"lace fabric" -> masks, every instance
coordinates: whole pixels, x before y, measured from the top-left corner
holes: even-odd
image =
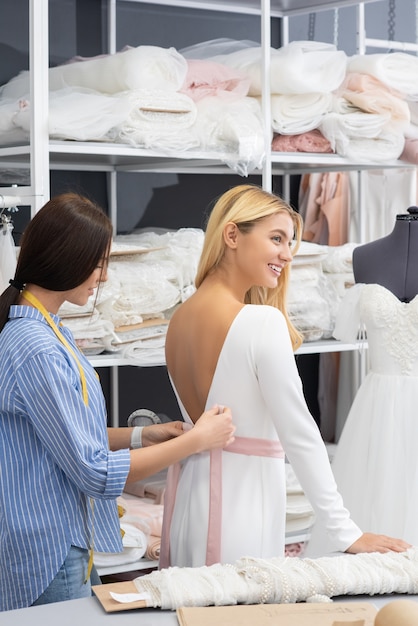
[[[215,564],[209,567],[189,568],[171,567],[134,579],[137,591],[149,593],[148,606],[174,610],[182,606],[199,606],[272,603],[319,602],[330,602],[332,597],[346,595],[372,595],[394,593],[416,594],[418,590],[418,548],[412,548],[403,553],[345,555],[309,559],[297,557],[262,559],[244,557],[232,565]]]

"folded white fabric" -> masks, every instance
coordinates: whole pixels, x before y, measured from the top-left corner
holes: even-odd
[[[347,63],[347,71],[370,74],[389,87],[398,91],[412,99],[418,99],[418,58],[412,54],[401,52],[394,52],[386,54],[382,53],[362,55],[354,55],[348,58]]]
[[[80,87],[66,87],[49,93],[49,114],[48,121],[50,138],[84,141],[114,141],[116,134],[115,127],[127,117],[132,107],[131,103],[120,94],[112,95],[106,94]],[[31,120],[30,101],[24,100],[14,115],[14,123],[24,130],[29,133]]]
[[[390,88],[374,77],[367,74],[360,74],[353,72],[349,72],[342,86],[337,92],[350,103],[357,108],[368,113],[388,114],[389,118],[388,123],[393,129],[402,132],[407,128],[410,121],[411,115],[410,110],[404,96],[398,92]]]
[[[121,522],[120,526],[124,534],[122,539],[123,545],[123,551],[119,553],[114,553],[94,552],[94,563],[96,567],[103,567],[118,566],[138,561],[144,556],[147,548],[148,542],[147,534],[131,523]]]
[[[334,111],[326,116],[321,123],[319,128],[322,133],[329,141],[334,151],[340,155],[359,162],[385,162],[398,159],[403,150],[405,139],[401,131],[396,132],[390,129],[390,113],[367,113],[349,105],[340,98],[335,97],[334,102]]]
[[[205,152],[216,152],[220,158],[239,173],[245,176],[254,169],[262,166],[265,152],[264,139],[264,130],[260,105],[256,98],[248,97],[243,97],[232,100],[214,97],[206,97],[196,103],[198,112],[196,120],[190,131],[191,135],[198,141],[201,150]]]
[[[332,110],[332,104],[333,98],[331,93],[320,93],[316,93],[271,95],[271,118],[273,131],[283,134],[300,134],[318,128],[322,120],[327,113]]]
[[[191,127],[196,120],[197,112],[195,103],[187,94],[170,91],[144,89],[127,92],[122,96],[123,104],[128,106],[129,112],[117,127],[116,132],[120,141],[148,149],[162,150],[164,152],[189,150],[198,147],[198,142],[191,134],[184,131]]]
[[[345,52],[337,50],[333,44],[311,41],[294,41],[278,49],[272,48],[270,52],[271,94],[302,94],[320,92],[332,92],[340,86],[345,77],[347,57]],[[262,95],[262,51],[260,46],[248,47],[233,52],[213,57],[212,60],[223,63],[244,73],[251,81],[249,95],[254,96]]]
[[[73,86],[83,87],[110,94],[135,89],[143,89],[175,91],[179,90],[183,84],[187,73],[187,63],[184,57],[174,48],[165,48],[144,45],[125,49],[112,55],[102,55],[85,60],[61,65],[49,69],[49,90],[53,91],[64,87]],[[29,94],[29,71],[23,71],[3,86],[1,93],[2,97],[17,99]]]

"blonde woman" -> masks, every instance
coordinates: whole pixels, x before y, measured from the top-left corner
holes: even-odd
[[[241,185],[227,191],[217,201],[208,220],[204,244],[196,278],[196,292],[176,311],[169,325],[166,343],[166,357],[169,375],[185,421],[192,426],[205,409],[216,402],[231,409],[236,429],[234,442],[225,449],[193,455],[172,469],[166,494],[160,566],[201,566],[216,563],[232,563],[242,556],[268,558],[284,555],[286,496],[284,455],[288,457],[318,517],[325,525],[334,550],[354,552],[406,550],[408,543],[381,535],[363,534],[350,518],[335,485],[326,450],[316,424],[307,407],[293,352],[301,343],[301,338],[286,314],[286,296],[291,262],[300,242],[302,228],[301,217],[278,197],[252,185]]]

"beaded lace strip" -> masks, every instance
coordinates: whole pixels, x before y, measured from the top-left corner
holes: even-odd
[[[338,556],[313,559],[294,557],[263,559],[244,557],[231,566],[218,564],[196,568],[170,567],[136,578],[134,582],[139,593],[147,592],[151,598],[146,602],[148,606],[174,610],[182,606],[200,606],[271,603],[330,602],[332,597],[347,595],[373,595],[395,593],[418,594],[418,548],[414,547],[403,553],[378,553],[351,555],[343,554]]]

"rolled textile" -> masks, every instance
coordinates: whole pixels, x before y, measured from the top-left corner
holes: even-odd
[[[347,58],[345,52],[337,50],[333,44],[311,41],[294,41],[278,49],[270,48],[271,94],[301,94],[321,92],[328,93],[333,91],[339,87],[343,81],[346,73],[346,64]],[[249,96],[259,96],[262,92],[262,51],[260,46],[244,48],[228,54],[213,57],[212,60],[223,63],[228,66],[241,71],[250,78]]]
[[[282,134],[300,134],[317,128],[326,114],[332,110],[333,97],[331,93],[324,93],[314,93],[296,94],[273,94],[271,97],[271,122],[273,131]]]
[[[128,90],[143,89],[175,91],[179,90],[184,82],[187,71],[187,61],[174,47],[166,48],[145,45],[126,49],[111,55],[102,55],[78,62],[64,64],[49,69],[49,90],[53,91],[64,87],[75,86],[93,89],[99,92],[111,94]],[[29,71],[23,71],[13,78],[1,88],[1,97],[17,99],[29,94]]]
[[[384,554],[376,553],[350,554],[312,559],[298,557],[263,559],[243,557],[231,565],[218,564],[192,568],[170,567],[136,578],[134,583],[139,593],[146,593],[146,606],[174,610],[182,606],[222,606],[240,604],[254,604],[310,602],[330,602],[332,597],[344,595],[371,595],[395,593],[416,594],[418,590],[418,548],[412,548],[402,553],[389,552]]]
[[[365,73],[373,76],[389,87],[398,91],[414,100],[418,99],[418,58],[412,54],[401,52],[393,52],[387,54],[381,53],[362,55],[358,54],[347,58],[347,71],[352,72]]]
[[[158,560],[160,555],[161,540],[161,536],[149,535],[147,547],[145,554],[146,558],[153,560]]]
[[[409,107],[403,95],[390,88],[371,75],[349,72],[342,86],[338,91],[340,95],[357,108],[368,113],[389,114],[389,119],[388,124],[395,130],[402,132],[408,127],[411,116]]]

